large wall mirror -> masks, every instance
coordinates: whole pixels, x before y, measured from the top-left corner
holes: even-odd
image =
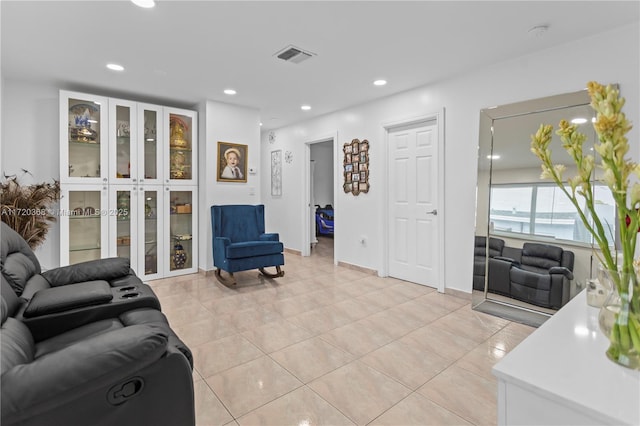
[[[584,145],[584,151],[592,150],[596,136],[592,124],[594,114],[587,91],[576,92],[484,109],[480,113],[480,125],[475,245],[474,250],[473,305],[476,309],[535,326],[539,325],[565,304],[581,290],[586,280],[594,274],[593,244],[572,204],[553,182],[541,178],[540,160],[530,151],[531,137],[542,123],[557,126],[560,119],[573,120],[588,137]],[[550,145],[555,163],[567,165],[566,178],[575,176],[575,167],[571,168],[572,161],[563,148],[560,139],[554,132],[554,138]],[[601,211],[611,225],[615,224],[614,203],[606,188],[595,185]]]

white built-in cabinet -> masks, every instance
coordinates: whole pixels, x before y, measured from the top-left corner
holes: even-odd
[[[147,104],[68,91],[60,91],[60,176],[62,193],[60,222],[61,226],[61,265],[114,256],[130,258],[132,269],[143,279],[152,279],[197,272],[197,113],[193,111]]]

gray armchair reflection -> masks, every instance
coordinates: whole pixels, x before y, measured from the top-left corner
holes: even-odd
[[[484,290],[485,284],[485,273],[487,258],[491,258],[502,255],[502,252],[505,245],[505,241],[501,239],[489,237],[487,246],[487,237],[481,236],[475,236],[474,258],[473,279],[473,290]]]
[[[492,279],[489,283],[488,291],[509,296],[515,299],[545,308],[558,309],[569,301],[571,280],[573,280],[574,253],[557,246],[533,243],[525,243],[521,249],[506,247],[503,251],[503,256],[496,257],[489,259],[489,268]]]

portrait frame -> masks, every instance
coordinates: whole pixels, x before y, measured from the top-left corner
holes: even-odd
[[[242,183],[247,183],[248,161],[248,145],[239,144],[230,142],[218,141],[217,148],[217,181],[221,182]],[[233,177],[230,173],[232,172],[227,167],[227,161],[226,157],[227,153],[231,154],[232,152],[235,153],[238,158],[237,167],[240,173],[241,177]]]

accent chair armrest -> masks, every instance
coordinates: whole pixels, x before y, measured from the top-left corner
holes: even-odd
[[[277,233],[267,233],[259,235],[259,239],[261,241],[279,241],[279,234]]]

